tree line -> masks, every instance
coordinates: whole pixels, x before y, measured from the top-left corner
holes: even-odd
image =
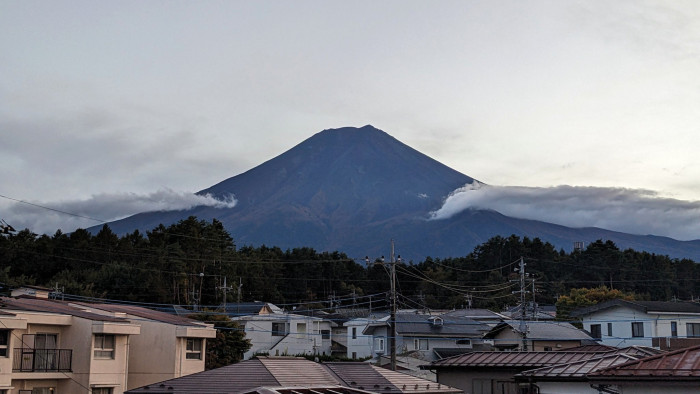
[[[190,217],[169,226],[160,225],[144,234],[136,231],[119,237],[106,225],[96,234],[80,229],[68,234],[57,231],[53,236],[36,234],[26,230],[0,237],[0,281],[6,289],[22,285],[35,285],[59,289],[68,294],[90,297],[158,304],[217,306],[224,302],[260,300],[282,305],[313,304],[320,306],[339,306],[368,305],[366,297],[373,295],[369,305],[384,307],[389,286],[387,263],[376,260],[366,264],[363,256],[350,257],[339,251],[322,252],[306,247],[285,250],[272,246],[238,246],[219,220],[209,222]],[[479,245],[468,256],[452,258],[427,258],[420,262],[404,261],[396,264],[397,286],[403,307],[441,309],[466,307],[500,309],[519,302],[518,273],[514,272],[521,257],[526,265],[529,300],[534,294],[538,303],[554,304],[558,297],[570,293],[572,289],[604,286],[650,300],[692,299],[700,294],[700,270],[694,261],[630,250],[620,250],[613,242],[600,240],[589,244],[582,251],[566,252],[540,240],[514,236],[496,236]]]

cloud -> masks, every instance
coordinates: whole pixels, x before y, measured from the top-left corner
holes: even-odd
[[[37,202],[17,202],[5,209],[4,217],[16,230],[27,228],[36,233],[42,233],[51,234],[60,229],[65,232],[123,218],[140,212],[184,210],[199,206],[208,206],[218,208],[233,208],[237,202],[233,196],[220,200],[209,194],[199,195],[188,192],[179,192],[168,189],[162,189],[148,194],[141,194],[131,193],[97,194],[88,199],[45,203]]]
[[[651,234],[671,237],[682,240],[700,239],[700,201],[688,201],[661,197],[657,192],[641,189],[592,187],[560,186],[545,188],[533,187],[489,186],[474,182],[456,190],[449,195],[441,208],[430,213],[430,220],[447,219],[467,209],[489,209],[497,211],[507,216],[544,221],[572,227],[597,227],[634,234]]]

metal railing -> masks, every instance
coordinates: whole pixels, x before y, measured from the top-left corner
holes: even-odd
[[[72,372],[72,349],[33,349],[15,348],[13,355],[13,372]]]

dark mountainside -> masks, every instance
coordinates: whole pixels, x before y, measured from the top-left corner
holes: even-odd
[[[382,131],[371,126],[324,130],[284,153],[248,171],[199,192],[222,198],[234,195],[238,202],[234,208],[197,207],[190,210],[142,213],[108,224],[116,234],[151,230],[160,224],[168,225],[193,215],[205,220],[218,219],[232,235],[237,245],[258,245],[278,246],[283,249],[308,246],[320,251],[341,251],[354,258],[388,255],[390,240],[395,239],[396,251],[407,260],[420,261],[426,257],[455,257],[467,255],[476,246],[496,235],[538,237],[568,251],[572,249],[574,241],[592,242],[598,239],[613,240],[622,250],[627,248],[700,261],[700,241],[679,241],[664,237],[632,235],[595,228],[570,228],[544,222],[507,217],[494,211],[468,210],[445,220],[427,221],[428,213],[439,208],[450,192],[475,180],[448,167],[409,147]],[[96,234],[99,226],[89,230]]]

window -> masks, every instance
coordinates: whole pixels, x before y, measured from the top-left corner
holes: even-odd
[[[595,339],[601,339],[602,337],[602,333],[601,324],[591,324],[590,329],[591,336]]]
[[[677,327],[677,322],[673,321],[672,323],[671,321],[671,335],[672,337],[676,337],[678,336]]]
[[[188,338],[186,345],[186,359],[191,359],[202,360],[202,338]]]
[[[551,347],[544,347],[544,351],[549,352],[547,351],[551,351],[554,349]]]
[[[643,323],[641,322],[633,322],[631,323],[632,333],[632,337],[635,337],[639,338],[644,337],[644,330]]]
[[[323,340],[327,340],[331,338],[331,331],[329,330],[321,330],[321,336]]]
[[[375,352],[383,352],[385,351],[384,344],[384,338],[382,337],[378,337],[380,338],[375,338]]]
[[[611,337],[613,336],[613,327],[612,323],[607,323],[607,335]]]
[[[357,352],[352,352],[352,359],[355,360],[357,359]]]
[[[103,358],[112,359],[114,358],[115,340],[115,336],[106,334],[94,334],[94,358]]]
[[[357,327],[353,327],[352,330],[352,339],[357,339]]]
[[[285,334],[285,323],[274,323],[273,321],[272,326],[271,335],[274,336],[284,336]]]
[[[91,390],[91,393],[94,394],[113,394],[113,388],[110,387],[106,388],[102,387],[98,388],[97,387],[93,387]]]
[[[457,345],[462,345],[471,346],[471,340],[469,339],[460,339],[456,340],[456,342]]]
[[[429,350],[429,344],[428,339],[414,339],[414,349],[417,350]]]
[[[492,394],[492,381],[489,379],[472,379],[472,392],[475,394]]]
[[[7,357],[9,356],[8,346],[9,346],[10,331],[8,330],[0,330],[0,356]]]
[[[700,323],[686,323],[687,337],[700,337]]]

